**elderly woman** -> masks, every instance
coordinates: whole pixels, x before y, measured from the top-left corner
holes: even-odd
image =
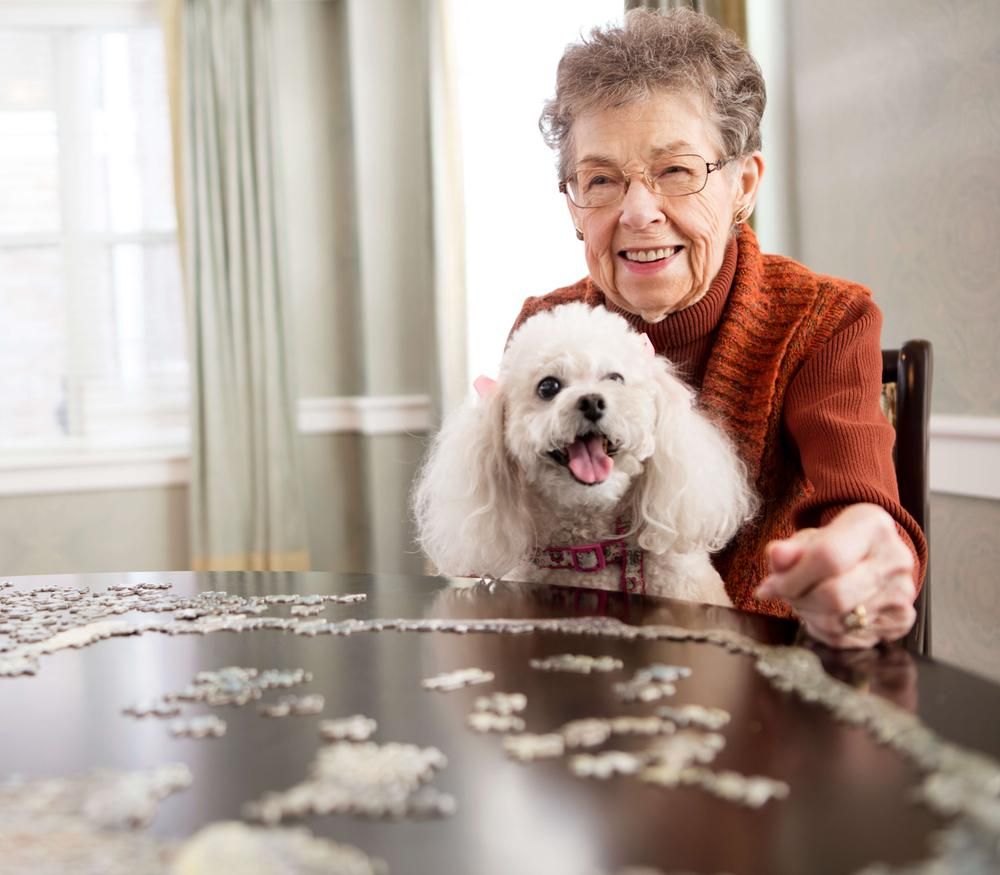
[[[741,609],[778,615],[796,614],[813,636],[834,647],[864,647],[905,635],[915,620],[913,604],[928,558],[922,530],[900,506],[892,461],[893,430],[881,413],[880,313],[867,288],[815,273],[787,258],[762,254],[748,221],[764,169],[759,128],[766,91],[758,65],[737,39],[708,18],[683,8],[664,15],[643,11],[630,12],[623,27],[595,30],[587,41],[568,47],[558,67],[556,94],[542,113],[541,128],[558,155],[560,187],[585,254],[589,276],[576,284],[526,301],[517,323],[539,311],[576,299],[622,314],[699,392],[700,404],[728,428],[762,499],[762,510],[715,560],[732,600]]]

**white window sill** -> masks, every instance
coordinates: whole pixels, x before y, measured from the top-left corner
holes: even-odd
[[[0,446],[0,497],[179,486],[186,486],[190,480],[190,451],[186,429],[159,430],[152,438],[114,442],[79,442],[45,446]],[[430,398],[424,395],[407,396],[306,398],[299,401],[298,428],[301,435],[356,434],[371,436],[397,434],[423,434],[431,429],[433,419]]]
[[[118,27],[138,27],[158,23],[157,7],[155,0],[56,0],[4,0],[0,5],[0,26],[15,28],[43,28],[64,27],[87,28]]]
[[[78,448],[28,454],[5,453],[0,466],[0,496],[32,495],[187,485],[190,479],[188,445],[130,448]]]

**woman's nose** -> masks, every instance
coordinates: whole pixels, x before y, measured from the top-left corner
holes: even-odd
[[[631,177],[629,185],[622,202],[621,224],[631,229],[642,229],[651,224],[662,223],[667,220],[662,208],[663,198],[650,191],[640,174],[636,174]]]

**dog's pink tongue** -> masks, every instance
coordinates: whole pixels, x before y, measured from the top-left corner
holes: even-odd
[[[598,435],[591,435],[584,439],[577,439],[568,447],[569,459],[569,468],[577,479],[588,484],[600,483],[607,479],[613,467],[613,461],[605,452],[603,446],[603,439]]]

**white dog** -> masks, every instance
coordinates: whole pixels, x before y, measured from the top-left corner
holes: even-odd
[[[624,319],[604,309],[573,302],[530,317],[512,336],[503,358],[498,381],[476,380],[480,396],[447,418],[417,479],[413,497],[419,542],[440,573],[615,589],[724,605],[732,604],[708,554],[722,548],[756,509],[743,467],[725,434],[694,407],[694,392],[676,377],[669,362],[655,355],[647,338],[633,331]]]

